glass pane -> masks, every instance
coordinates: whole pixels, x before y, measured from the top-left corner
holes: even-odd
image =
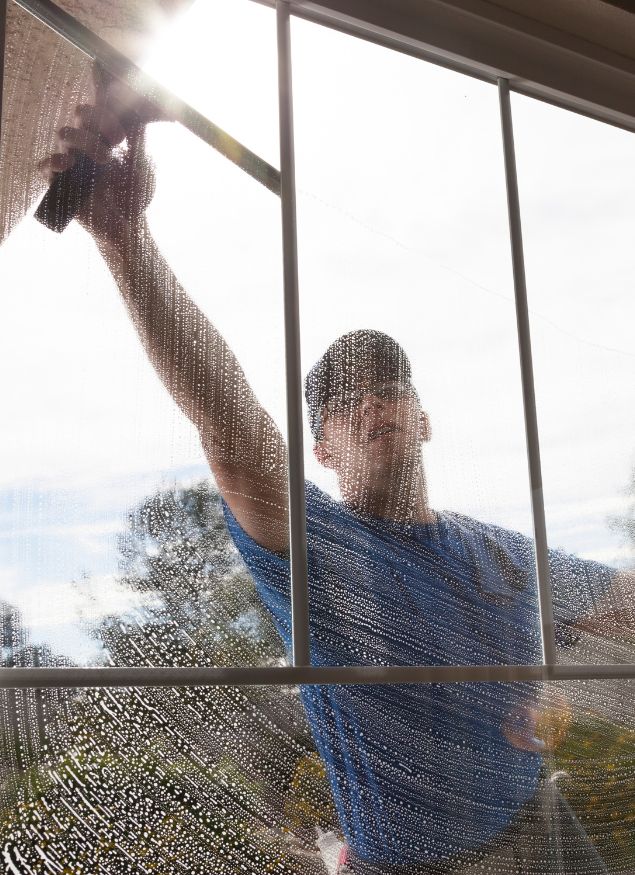
[[[310,571],[315,589],[311,615],[320,632],[313,659],[325,664],[469,664],[530,663],[541,660],[527,474],[497,92],[494,87],[397,53],[294,19],[293,46],[302,334],[311,423],[305,432],[308,493]]]
[[[341,724],[348,743],[323,750],[326,768],[315,751],[296,689],[283,688],[140,689],[0,692],[1,814],[2,859],[7,871],[139,872],[248,873],[333,873],[344,844],[348,845],[350,871],[385,875],[389,862],[401,861],[403,872],[421,872],[416,863],[440,863],[444,872],[524,875],[528,872],[585,875],[632,872],[635,862],[635,721],[632,682],[574,683],[537,685],[526,714],[509,713],[503,729],[509,739],[507,755],[492,762],[485,736],[500,726],[491,712],[454,746],[449,724],[440,720],[436,733],[423,722],[418,734],[407,733],[381,704],[411,695],[412,686],[307,688],[303,694],[321,697],[325,710],[355,703],[363,721]],[[439,717],[445,715],[442,686],[428,685],[423,694],[436,702]],[[476,695],[486,701],[491,685],[456,685],[468,697]],[[382,724],[385,743],[376,748],[367,729]],[[523,766],[523,748],[542,749],[532,755],[532,770]],[[341,808],[335,812],[328,781]],[[356,863],[363,851],[369,867]],[[511,702],[513,685],[503,685]],[[7,722],[7,704],[15,717]]]
[[[1,286],[7,291],[0,333],[0,356],[5,382],[2,448],[0,589],[7,639],[6,664],[72,662],[76,664],[250,664],[282,659],[284,649],[259,601],[250,576],[228,536],[210,459],[223,476],[223,488],[232,508],[238,501],[255,525],[269,520],[273,492],[286,489],[281,436],[255,400],[254,395],[279,423],[284,421],[284,383],[278,198],[222,156],[173,123],[148,125],[147,150],[155,169],[156,193],[147,210],[148,229],[132,218],[125,233],[119,216],[142,207],[155,184],[147,167],[132,168],[131,152],[122,148],[117,169],[102,173],[99,193],[83,220],[92,227],[111,270],[86,231],[75,221],[57,235],[29,216],[18,225],[0,249]],[[24,86],[8,94],[10,107],[36,99],[42,115],[42,140],[32,148],[43,159],[50,150],[44,125],[52,124],[48,96]],[[84,70],[75,81],[75,101],[104,102],[103,121],[120,108],[110,91],[96,92]],[[56,106],[58,126],[73,119],[72,106]],[[232,348],[225,346],[205,320],[210,319]],[[41,194],[44,185],[33,165],[30,171]],[[285,517],[280,514],[280,540],[286,536]],[[146,339],[147,355],[137,334]]]
[[[589,617],[588,633],[566,659],[587,662],[635,662],[633,615],[635,592],[631,574],[635,565],[634,512],[635,354],[633,344],[635,301],[632,291],[635,270],[632,241],[635,224],[635,138],[633,134],[514,94],[513,105],[542,460],[548,541],[552,549],[576,554],[588,564],[578,566],[575,585],[561,595],[559,610],[571,616],[584,613]],[[617,568],[624,576],[621,582],[614,576]]]
[[[324,770],[313,746],[296,689],[285,688],[216,688],[206,689],[127,689],[71,691],[0,691],[0,834],[4,872],[70,871],[74,873],[119,872],[264,873],[323,873],[325,869],[316,840],[324,832],[327,844],[335,844],[336,819]]]

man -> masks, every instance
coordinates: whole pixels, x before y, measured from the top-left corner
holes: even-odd
[[[396,341],[378,331],[357,331],[336,340],[307,376],[306,395],[317,460],[336,472],[343,501],[337,502],[307,483],[307,511],[311,655],[313,665],[472,664],[532,663],[540,659],[532,544],[519,535],[454,514],[439,514],[429,506],[420,446],[431,437],[429,423],[411,379],[409,359]],[[534,737],[534,694],[529,684],[456,684],[305,687],[302,698],[330,782],[349,849],[346,867],[359,875],[435,872],[604,872],[604,866],[556,790],[541,778],[541,740]],[[102,167],[94,192],[77,217],[93,236],[115,278],[151,363],[181,409],[194,422],[225,504],[228,527],[284,640],[290,642],[286,448],[278,429],[254,395],[237,360],[221,336],[183,291],[153,242],[143,215],[155,187],[143,150],[144,106],[135,104],[136,122],[131,125],[131,98],[123,87],[98,85],[97,106],[79,106],[77,125],[59,131],[65,150],[41,162],[48,175],[67,169],[83,151]],[[575,627],[610,588],[613,574],[602,566],[554,553],[551,557],[559,635],[563,644],[575,639]],[[128,152],[116,160],[111,150],[127,136]]]

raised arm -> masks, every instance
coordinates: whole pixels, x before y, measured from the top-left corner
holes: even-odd
[[[154,191],[154,175],[145,156],[143,118],[138,118],[132,129],[123,129],[121,95],[111,93],[98,95],[98,105],[78,107],[78,126],[61,129],[60,138],[67,150],[51,156],[41,164],[48,176],[72,166],[81,151],[97,162],[101,170],[95,192],[76,217],[93,236],[118,285],[129,314],[152,365],[177,404],[198,430],[202,445],[221,492],[242,527],[262,546],[280,552],[288,548],[286,449],[281,434],[255,396],[238,361],[221,335],[184,291],[157,248],[143,215]],[[112,157],[112,148],[127,137],[129,149],[123,158]],[[130,119],[130,103],[124,109]]]

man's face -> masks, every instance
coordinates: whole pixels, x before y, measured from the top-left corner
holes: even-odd
[[[421,409],[417,394],[411,385],[393,380],[361,387],[328,401],[322,412],[322,425],[320,439],[316,442],[315,455],[322,464],[336,471],[341,482],[356,488],[384,488],[389,485],[399,488],[401,478],[412,474],[420,459],[421,442],[428,439],[428,425],[426,416]]]

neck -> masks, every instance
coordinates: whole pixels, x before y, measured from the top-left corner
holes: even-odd
[[[411,476],[400,478],[397,485],[392,477],[387,483],[375,483],[370,487],[366,485],[362,487],[357,483],[346,483],[340,478],[340,489],[344,503],[357,513],[367,516],[403,523],[420,523],[425,524],[436,522],[437,514],[429,507],[426,478],[422,462]]]

